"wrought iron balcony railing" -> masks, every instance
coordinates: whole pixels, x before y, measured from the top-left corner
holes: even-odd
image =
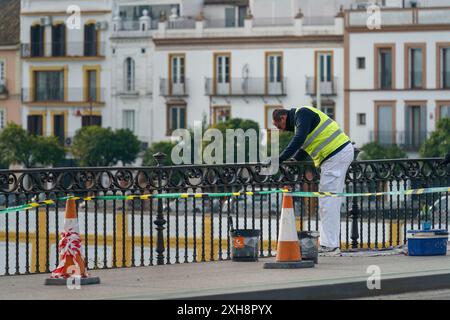
[[[59,264],[59,257],[57,249],[64,218],[65,201],[59,198],[69,195],[93,198],[89,201],[77,200],[77,211],[84,253],[89,269],[143,266],[231,259],[230,217],[237,229],[260,229],[258,257],[272,257],[276,249],[283,195],[279,193],[261,195],[256,192],[288,187],[295,191],[317,191],[321,172],[309,162],[287,162],[282,165],[278,174],[271,176],[262,175],[260,164],[247,164],[164,166],[165,156],[159,153],[155,156],[157,165],[148,167],[45,168],[21,170],[0,170],[0,209],[48,199],[54,199],[56,204],[45,204],[41,207],[14,211],[0,215],[0,275],[39,273],[49,273]],[[418,230],[423,219],[431,221],[433,229],[448,229],[450,208],[448,191],[434,194],[396,195],[343,198],[340,219],[341,249],[384,249],[405,244],[408,229]],[[380,192],[432,187],[445,187],[450,185],[450,165],[443,164],[441,159],[400,159],[376,161],[353,161],[346,176],[344,192]],[[318,198],[300,198],[294,197],[294,215],[300,222],[301,230],[319,230]],[[199,193],[214,192],[241,192],[241,196],[162,199],[154,195],[185,192]],[[146,199],[129,199],[128,195],[152,195]],[[119,196],[119,199],[97,199],[102,196]]]
[[[165,79],[161,78],[160,81],[160,95],[163,96],[180,96],[178,97],[188,96],[188,85],[189,81],[188,79],[184,79],[180,82],[175,82],[168,80],[170,79]]]
[[[278,81],[269,81],[269,79],[263,78],[230,78],[228,82],[222,82],[217,79],[211,78],[205,78],[205,94],[209,96],[282,96],[286,95],[286,78],[282,78]]]
[[[333,77],[330,81],[321,81],[320,84],[320,94],[323,96],[336,96],[337,94],[337,77]],[[317,94],[316,90],[317,80],[315,77],[307,77],[306,80],[306,93],[311,96],[316,96]]]
[[[94,41],[92,42],[47,42],[25,43],[21,44],[21,54],[22,58],[26,58],[61,57],[61,58],[68,57],[101,57],[105,56],[105,42]]]
[[[23,88],[21,91],[21,98],[23,103],[49,104],[62,103],[100,103],[104,103],[105,99],[105,88],[93,88],[90,90],[83,88],[49,88],[37,89]]]

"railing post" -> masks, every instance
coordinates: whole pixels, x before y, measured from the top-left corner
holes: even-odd
[[[352,243],[352,249],[354,249],[358,248],[358,237],[359,239],[358,225],[359,207],[357,201],[357,197],[353,197],[352,200],[352,207],[351,211],[352,227],[351,235]],[[357,173],[353,172],[353,193],[357,192],[356,191],[356,187],[357,183],[356,178],[356,174]]]
[[[156,250],[157,254],[157,265],[164,265],[164,253],[165,249],[164,242],[164,236],[163,232],[165,228],[166,220],[164,219],[163,210],[163,199],[159,197],[157,207],[157,216],[154,222],[156,226],[157,234],[157,246]],[[157,165],[160,169],[163,165],[163,162],[166,157],[164,153],[159,152],[153,155],[153,156],[157,163]],[[158,194],[161,194],[163,190],[162,185],[162,171],[161,168],[158,172]]]

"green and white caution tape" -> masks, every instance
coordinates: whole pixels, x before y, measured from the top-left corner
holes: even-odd
[[[211,198],[236,197],[242,196],[265,195],[281,193],[284,194],[289,194],[294,197],[306,197],[310,198],[333,197],[358,197],[381,196],[414,195],[437,193],[450,192],[450,187],[436,187],[434,188],[424,188],[399,191],[378,192],[360,193],[343,193],[321,192],[306,192],[296,191],[292,192],[287,189],[278,189],[262,191],[255,191],[219,193],[170,193],[156,194],[134,195],[114,195],[85,197],[69,196],[59,198],[55,200],[45,200],[2,209],[0,210],[0,214],[17,211],[22,211],[48,205],[55,205],[57,201],[74,200],[82,200],[86,201],[101,200],[149,200],[150,198],[155,199],[175,199],[198,198],[208,197]]]

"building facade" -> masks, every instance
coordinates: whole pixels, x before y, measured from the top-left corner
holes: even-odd
[[[87,125],[108,125],[112,118],[111,109],[107,107],[110,103],[111,72],[109,63],[110,59],[109,41],[112,1],[108,0],[91,1],[79,0],[74,7],[72,1],[28,0],[21,0],[21,24],[22,90],[22,123],[31,134],[56,136],[62,144],[69,146],[77,129]]]
[[[21,121],[30,133],[57,136],[64,145],[69,145],[76,130],[83,126],[95,124],[115,129],[126,128],[134,132],[145,147],[154,142],[170,139],[173,129],[192,127],[196,121],[206,120],[207,124],[214,124],[232,117],[256,120],[261,128],[271,129],[271,112],[278,107],[288,108],[304,105],[315,105],[336,120],[359,146],[372,141],[388,144],[395,143],[414,153],[427,136],[434,130],[438,119],[449,116],[450,11],[441,0],[408,1],[396,0],[376,1],[380,7],[381,30],[367,25],[372,13],[365,0],[323,0],[323,7],[311,0],[102,0],[96,1],[78,0],[75,9],[69,1],[22,0],[20,20],[22,103]]]
[[[450,7],[404,8],[403,9],[387,8],[381,11],[381,29],[369,30],[365,25],[366,13],[361,11],[349,11],[346,16],[345,47],[348,51],[345,62],[346,76],[345,90],[346,100],[346,129],[359,145],[373,141],[386,145],[396,144],[413,154],[417,154],[420,146],[435,129],[439,119],[450,115]]]
[[[20,36],[20,20],[19,16],[20,8],[20,3],[13,0],[5,0],[2,4],[2,9],[0,12],[0,99],[0,129],[4,128],[6,124],[10,122],[18,124],[21,124],[21,102],[20,95],[21,81]]]

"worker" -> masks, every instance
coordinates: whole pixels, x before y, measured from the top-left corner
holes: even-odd
[[[280,130],[295,132],[294,136],[279,157],[279,164],[293,157],[299,161],[304,160],[311,156],[315,166],[321,168],[319,191],[338,193],[343,192],[347,170],[354,159],[354,148],[348,136],[342,131],[337,123],[324,113],[314,107],[304,106],[299,108],[285,109],[276,109],[273,113],[273,125]],[[321,222],[320,229],[320,242],[319,255],[324,256],[334,256],[340,254],[340,210],[342,197],[320,197],[319,202],[319,214]]]

